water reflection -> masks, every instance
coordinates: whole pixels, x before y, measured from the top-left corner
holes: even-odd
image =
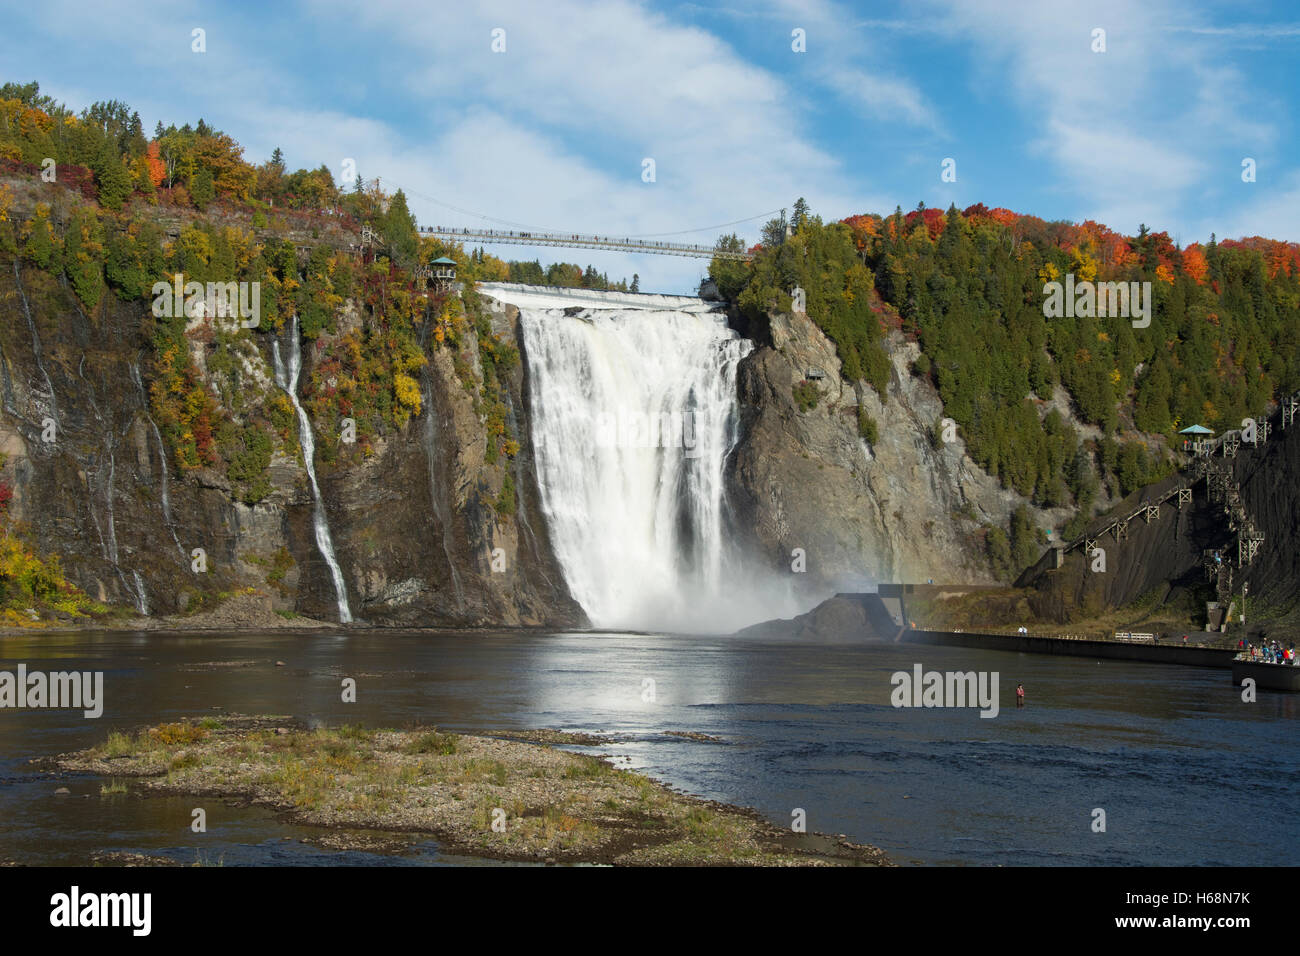
[[[221,807],[202,837],[189,834],[189,801],[179,798],[99,797],[99,779],[74,779],[69,797],[52,796],[62,782],[32,771],[28,759],[98,743],[110,731],[208,713],[278,713],[316,722],[398,726],[421,722],[459,730],[545,726],[628,735],[621,743],[596,748],[674,785],[710,798],[753,806],[783,824],[796,806],[807,811],[809,827],[881,845],[902,861],[979,864],[1296,864],[1300,826],[1290,814],[1264,811],[1295,805],[1300,786],[1295,696],[1263,691],[1257,703],[1243,704],[1226,671],[949,648],[884,645],[799,646],[625,633],[337,633],[310,636],[272,633],[220,635],[82,634],[0,638],[0,668],[105,670],[105,713],[100,720],[83,720],[76,711],[0,711],[0,858],[78,863],[103,847],[165,853],[191,863],[201,851],[234,863],[434,862],[441,858],[432,843],[416,844],[405,858],[340,853],[297,842],[320,832],[286,826],[265,811]],[[920,662],[926,669],[998,671],[1001,713],[983,720],[975,710],[890,707],[891,674]],[[683,740],[664,731],[694,731],[723,738],[721,745]],[[1109,833],[1091,833],[1091,809],[1106,808]],[[357,680],[357,703],[341,701],[344,677]],[[1025,684],[1027,705],[1015,708],[1015,684]]]

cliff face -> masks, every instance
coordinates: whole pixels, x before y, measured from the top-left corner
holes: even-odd
[[[451,350],[434,350],[420,378],[425,407],[407,428],[361,467],[335,473],[323,481],[340,561],[347,570],[358,616],[371,623],[410,624],[446,623],[571,626],[585,624],[585,616],[569,595],[541,520],[524,386],[526,364],[517,364],[503,391],[511,432],[519,438],[520,452],[501,467],[489,466],[483,419],[475,410],[473,397],[457,375]],[[303,537],[299,549],[315,564],[306,596],[318,617],[335,606],[330,576],[314,542],[309,510],[298,532]],[[490,302],[493,332],[517,348],[518,311]],[[514,516],[502,519],[494,508],[505,476],[502,467],[509,469],[517,493]],[[472,355],[473,382],[482,384],[483,370]]]
[[[803,548],[807,564],[805,587],[811,592],[854,590],[883,581],[943,581],[951,583],[980,583],[992,580],[980,530],[981,522],[1006,526],[1010,514],[1026,500],[1002,487],[966,455],[960,440],[933,445],[929,434],[942,415],[942,405],[932,386],[909,371],[919,349],[896,334],[888,342],[892,371],[886,402],[865,386],[860,397],[842,378],[834,345],[804,314],[773,315],[764,327],[743,330],[761,344],[740,366],[741,437],[728,474],[738,534],[776,567],[790,568],[793,549]],[[814,408],[800,409],[795,388],[816,370],[825,377],[809,381],[821,393]],[[878,425],[877,441],[870,443],[858,436],[859,397],[864,410]],[[1047,513],[1043,525],[1057,516]]]
[[[1205,480],[1189,470],[1137,491],[1090,525],[1090,535],[1105,554],[1105,569],[1094,571],[1095,558],[1079,548],[1066,554],[1059,569],[1051,551],[1020,579],[1035,613],[1048,620],[1064,621],[1141,603],[1134,616],[1159,614],[1168,607],[1200,617],[1205,601],[1218,598],[1202,563],[1205,550],[1219,550],[1231,571],[1230,594],[1239,601],[1243,584],[1247,585],[1247,623],[1250,628],[1291,636],[1300,618],[1300,553],[1295,544],[1300,528],[1300,422],[1282,429],[1280,413],[1271,416],[1269,438],[1257,445],[1242,444],[1233,458],[1214,457],[1218,466],[1228,470],[1230,483],[1239,488],[1242,513],[1264,537],[1254,560],[1238,565],[1237,531],[1231,523],[1221,495],[1210,501]],[[1176,496],[1160,504],[1158,516],[1132,518],[1121,540],[1106,527],[1180,486],[1192,489],[1191,501],[1178,506]]]
[[[255,504],[243,504],[224,476],[206,468],[181,474],[150,416],[142,303],[123,303],[108,294],[88,316],[62,278],[0,256],[0,452],[5,456],[4,476],[15,489],[10,511],[40,551],[59,555],[68,578],[97,598],[156,614],[193,609],[246,586],[269,592],[277,609],[337,621],[335,589],[313,529],[313,497],[301,459],[276,450],[268,471],[271,492]],[[375,442],[373,455],[354,466],[316,467],[332,535],[356,620],[380,624],[582,624],[584,615],[569,596],[545,535],[533,473],[522,364],[503,379],[501,393],[520,452],[500,465],[487,463],[484,421],[470,393],[482,384],[483,370],[472,362],[468,380],[448,349],[433,349],[421,374],[422,410],[404,428]],[[242,379],[251,402],[263,402],[275,393],[268,341],[243,358]],[[517,317],[500,308],[491,313],[493,331],[513,346]],[[501,516],[496,509],[506,467],[515,484],[515,513]],[[318,349],[305,345],[303,379],[310,375]],[[207,571],[194,571],[192,551],[205,551]],[[217,393],[213,376],[200,362],[205,386]],[[356,316],[337,315],[340,334]]]

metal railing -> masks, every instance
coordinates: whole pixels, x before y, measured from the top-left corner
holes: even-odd
[[[486,229],[457,228],[434,226],[419,228],[420,235],[463,241],[509,244],[538,245],[636,252],[712,259],[717,258],[740,261],[750,261],[754,256],[748,252],[719,251],[710,246],[639,239],[577,234],[566,234]]]
[[[1179,647],[1221,649],[1235,647],[1238,636],[1221,635],[1208,639],[1190,640],[1184,645],[1181,636],[1172,636],[1166,633],[1157,633],[1151,636],[1119,637],[1113,632],[1060,632],[1049,630],[1029,630],[1022,632],[1015,628],[982,626],[968,630],[945,627],[933,627],[914,621],[908,624],[906,630],[930,631],[938,633],[1023,637],[1028,638],[1149,646]]]
[[[1230,495],[1228,486],[1231,476],[1231,466],[1227,464],[1225,472],[1214,460],[1220,452],[1225,457],[1233,457],[1244,443],[1256,448],[1267,441],[1270,433],[1269,415],[1262,415],[1258,420],[1256,441],[1248,443],[1243,442],[1241,429],[1230,430],[1212,439],[1200,439],[1191,444],[1191,460],[1177,471],[1185,480],[1159,497],[1145,501],[1127,515],[1114,517],[1097,530],[1086,533],[1065,545],[1063,550],[1067,553],[1111,533],[1117,541],[1126,536],[1128,523],[1141,515],[1148,521],[1159,517],[1159,506],[1177,496],[1179,507],[1190,500],[1190,488],[1203,481],[1207,484],[1207,494],[1213,501],[1216,478],[1224,485],[1222,492],[1225,499]],[[1283,431],[1300,403],[1300,391],[1278,402]]]

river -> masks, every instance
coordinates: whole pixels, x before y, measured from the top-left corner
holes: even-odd
[[[623,742],[589,749],[693,794],[754,808],[783,825],[801,808],[809,828],[881,846],[899,863],[979,865],[1295,865],[1300,863],[1300,749],[1297,696],[1263,692],[1256,703],[1243,703],[1224,670],[949,648],[871,644],[815,646],[639,633],[433,632],[353,632],[333,634],[251,633],[211,636],[110,633],[0,637],[0,670],[103,670],[106,707],[100,720],[65,710],[0,710],[0,858],[39,864],[87,864],[93,851],[129,851],[216,864],[437,864],[478,862],[443,855],[434,841],[412,839],[403,853],[340,852],[307,842],[324,831],[284,824],[266,809],[232,807],[210,798],[100,795],[101,778],[57,777],[33,769],[29,760],[98,743],[112,730],[225,712],[287,714],[312,722],[399,726],[418,722],[461,731],[537,727],[626,735]],[[927,669],[999,673],[1001,712],[986,720],[973,708],[892,708],[890,675],[920,663]],[[722,738],[721,744],[684,740],[664,731],[698,732]],[[206,808],[208,832],[190,832],[190,810]],[[341,680],[357,679],[357,702],[341,702]],[[1106,811],[1106,832],[1092,832],[1095,808]],[[1026,686],[1027,706],[1014,707],[1015,684]]]

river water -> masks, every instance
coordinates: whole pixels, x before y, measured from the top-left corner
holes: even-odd
[[[100,743],[111,730],[224,712],[284,714],[332,725],[401,726],[419,722],[459,731],[543,727],[628,735],[627,741],[589,749],[693,794],[755,808],[783,826],[801,808],[809,828],[881,846],[899,863],[983,865],[1300,865],[1300,698],[1262,690],[1256,703],[1243,703],[1225,670],[950,648],[888,645],[792,645],[719,638],[620,633],[512,632],[246,633],[223,636],[104,634],[0,638],[0,670],[103,670],[106,703],[103,718],[85,720],[79,711],[0,710],[0,858],[39,864],[86,864],[94,851],[132,851],[221,864],[460,864],[477,862],[443,855],[433,841],[413,840],[402,853],[340,852],[309,843],[323,831],[287,825],[263,809],[229,807],[211,798],[100,795],[101,778],[53,776],[33,769],[29,760]],[[920,664],[932,669],[999,673],[1001,712],[988,720],[975,709],[891,707],[891,674]],[[206,808],[208,832],[190,832],[190,809]],[[693,742],[663,732],[690,731],[721,737],[722,743]],[[341,680],[357,679],[357,703],[341,702]],[[1106,832],[1092,832],[1096,808],[1106,811]],[[1016,683],[1026,685],[1027,706],[1014,706]]]

